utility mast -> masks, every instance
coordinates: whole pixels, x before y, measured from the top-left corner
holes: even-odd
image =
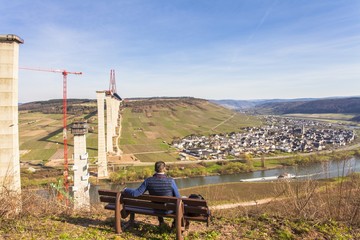
[[[64,185],[65,191],[68,195],[69,193],[69,183],[68,178],[69,174],[68,161],[68,155],[67,134],[67,75],[70,74],[80,75],[83,73],[81,72],[69,72],[66,70],[52,70],[46,69],[26,68],[20,68],[20,69],[36,71],[38,71],[60,73],[63,75],[63,134],[64,154]],[[66,198],[66,205],[68,205],[68,198]]]
[[[115,75],[115,71],[113,68],[110,72],[110,79],[109,92],[112,94],[117,93],[116,86]]]
[[[122,101],[122,99],[117,93],[116,85],[115,74],[115,70],[113,69],[111,69],[110,73],[110,77],[109,90],[106,91],[106,94],[116,98],[117,100]]]

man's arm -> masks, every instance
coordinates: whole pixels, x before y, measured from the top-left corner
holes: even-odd
[[[134,197],[137,197],[143,194],[147,189],[147,184],[146,180],[136,189],[127,188],[124,190],[124,194],[127,195]]]
[[[174,180],[173,178],[171,184],[172,184],[173,194],[175,197],[179,197],[180,198],[181,197],[179,193],[178,188]]]

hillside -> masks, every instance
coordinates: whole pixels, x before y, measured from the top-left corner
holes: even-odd
[[[267,103],[256,106],[255,111],[260,112],[267,112],[269,111],[276,114],[281,114],[304,113],[310,114],[315,113],[353,113],[360,114],[360,97],[354,97],[352,98],[343,98],[325,99],[321,99],[309,101],[295,101],[289,102],[271,103]]]
[[[215,133],[220,133],[238,131],[242,127],[259,125],[260,121],[256,118],[235,112],[205,100],[190,98],[166,99],[157,99],[148,99],[129,101],[125,102],[125,108],[123,112],[122,133],[120,141],[120,147],[125,154],[133,154],[142,161],[155,161],[158,159],[163,159],[167,161],[175,161],[178,156],[176,152],[167,145],[177,138],[181,138],[191,134],[202,134],[207,135]]]
[[[303,102],[315,100],[317,99],[309,98],[299,98],[297,99],[266,99],[246,100],[233,100],[229,99],[225,100],[211,100],[211,102],[215,103],[228,108],[237,110],[242,111],[246,111],[250,109],[257,108],[255,107],[269,104],[273,104],[291,102],[296,102],[301,101]]]
[[[169,145],[173,139],[193,134],[210,134],[215,133],[237,131],[240,127],[257,125],[261,122],[255,118],[241,114],[211,103],[205,100],[190,98],[152,98],[148,99],[138,99],[126,100],[122,114],[122,134],[119,145],[125,154],[124,159],[139,159],[143,161],[154,161],[161,159],[168,161],[175,161],[178,156],[175,150],[171,149]],[[61,112],[62,104],[61,99],[23,104],[19,107],[20,111],[19,119],[21,159],[26,161],[35,160],[46,160],[61,158],[62,154],[62,116]],[[97,129],[96,102],[92,100],[84,100],[78,99],[69,101],[69,107],[78,110],[69,112],[68,119],[69,125],[76,116],[87,119],[92,130],[87,135],[87,146],[90,158],[97,157]],[[68,133],[69,157],[72,153],[72,135]]]
[[[212,102],[231,109],[247,112],[253,114],[276,114],[280,115],[285,114],[324,114],[328,113],[339,114],[347,114],[360,115],[360,97],[339,97],[337,98],[332,98],[316,99],[310,98],[288,99],[275,99],[253,100],[212,100]],[[359,117],[355,117],[352,121],[359,121]]]
[[[21,104],[19,107],[19,111],[40,112],[47,114],[62,114],[62,108],[63,100],[61,99],[52,99],[54,100],[42,101],[38,101]],[[68,99],[67,102],[67,110],[69,114],[76,114],[89,113],[95,111],[96,111],[96,100],[86,99]]]
[[[25,110],[19,111],[19,133],[20,155],[20,160],[25,161],[39,160],[45,164],[48,160],[55,159],[59,159],[63,158],[63,120],[62,122],[63,114],[61,113],[52,113],[52,114],[40,112],[33,108],[30,110]],[[75,118],[82,117],[88,121],[89,128],[89,132],[87,135],[87,149],[91,158],[97,156],[97,133],[93,130],[97,130],[97,122],[96,111],[86,112],[88,111],[78,111],[76,115],[69,113],[67,119],[68,125],[68,129]],[[72,156],[73,148],[73,136],[68,130],[68,146],[69,156]],[[54,106],[58,109],[58,104]]]

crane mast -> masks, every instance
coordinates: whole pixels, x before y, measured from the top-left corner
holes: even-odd
[[[69,174],[68,163],[68,154],[67,133],[67,75],[70,74],[80,75],[83,73],[81,72],[69,72],[65,70],[50,70],[46,69],[28,68],[23,68],[25,67],[19,69],[38,71],[60,73],[63,75],[63,134],[64,154],[64,174],[63,172],[64,178],[64,188],[66,193],[68,194],[69,192],[69,183],[68,178]],[[67,197],[66,199],[66,205],[70,204],[69,203]]]

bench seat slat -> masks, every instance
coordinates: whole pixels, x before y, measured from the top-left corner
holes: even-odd
[[[105,209],[110,210],[115,210],[115,204],[108,204],[104,206]]]

